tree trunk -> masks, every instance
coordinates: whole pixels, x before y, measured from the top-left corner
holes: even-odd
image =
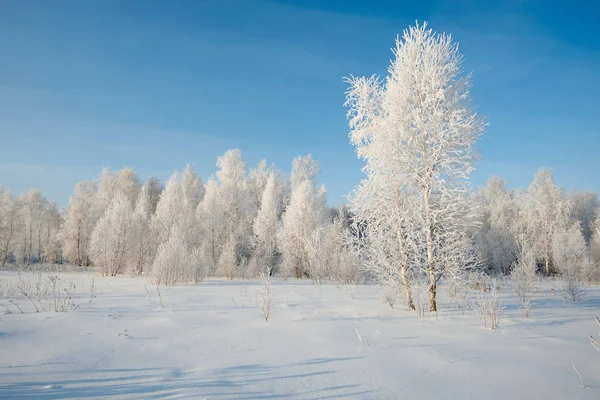
[[[409,311],[413,311],[415,310],[415,306],[412,297],[412,293],[410,285],[410,281],[408,277],[406,265],[404,263],[401,267],[401,276],[405,289],[405,293],[407,301],[408,309]]]
[[[437,312],[437,302],[436,295],[437,291],[436,276],[436,271],[433,250],[433,228],[431,225],[431,218],[429,208],[428,200],[427,198],[426,211],[426,235],[428,267],[429,285],[430,285],[429,290],[430,294],[429,299],[429,307],[431,312]]]
[[[80,238],[81,232],[80,234],[81,229],[80,225],[78,222],[77,240],[76,238],[77,250],[77,264],[80,266],[84,265],[83,264],[81,256],[80,245]]]
[[[404,241],[404,237],[400,228],[397,228],[396,234],[397,234],[399,246],[402,253],[403,260],[401,262],[401,278],[405,289],[405,293],[407,301],[408,310],[411,311],[415,310],[415,306],[412,297],[411,284],[410,280],[408,276],[407,267],[407,256],[406,249]]]
[[[429,294],[430,312],[436,312],[437,310],[437,287],[434,270],[430,269],[429,273],[429,277],[430,285]]]

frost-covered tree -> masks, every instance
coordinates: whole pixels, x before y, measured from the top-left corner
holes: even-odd
[[[252,169],[248,172],[247,183],[247,209],[254,215],[258,214],[261,207],[263,196],[266,186],[271,174],[274,173],[273,168],[269,168],[267,165],[267,161],[263,159],[259,163],[257,167]]]
[[[20,213],[20,243],[19,245],[20,261],[26,264],[45,262],[55,260],[58,256],[57,252],[58,232],[60,222],[60,218],[55,204],[51,203],[37,190],[32,190],[18,198]]]
[[[114,276],[124,271],[127,264],[130,260],[131,250],[133,246],[132,211],[129,199],[123,195],[119,193],[112,200],[105,212],[96,225],[92,233],[90,243],[89,254],[92,261],[99,267],[103,275]]]
[[[569,204],[566,200],[562,189],[555,184],[552,170],[541,168],[537,172],[524,197],[520,217],[525,223],[525,228],[528,236],[528,240],[533,246],[537,257],[544,265],[545,274],[551,273],[553,251],[552,247],[555,235],[558,231],[567,227],[570,210]]]
[[[148,271],[153,261],[153,257],[155,253],[155,249],[154,242],[151,237],[152,234],[150,225],[153,212],[152,195],[150,186],[144,185],[141,190],[137,200],[136,205],[131,218],[132,232],[131,255],[129,259],[129,268],[131,273],[140,274]]]
[[[204,195],[204,186],[201,179],[198,176],[190,164],[188,164],[181,176],[181,181],[183,200],[183,207],[185,207],[187,212],[194,212]]]
[[[3,269],[5,267],[10,255],[13,251],[17,233],[19,221],[19,205],[10,192],[0,187],[0,265]]]
[[[277,263],[277,233],[281,211],[282,189],[274,172],[270,172],[265,185],[263,192],[259,210],[253,224],[253,229],[255,241],[254,254],[254,263],[258,272],[273,271]]]
[[[224,200],[221,196],[218,183],[212,178],[205,184],[205,193],[204,198],[197,208],[196,215],[198,226],[200,244],[201,248],[202,262],[204,263],[209,274],[215,274],[223,245],[227,237],[227,227],[225,223],[226,218]]]
[[[367,274],[377,279],[384,288],[388,289],[392,287],[402,289],[405,297],[408,310],[415,310],[412,293],[412,279],[421,266],[421,251],[418,244],[422,242],[424,238],[420,234],[420,223],[416,209],[415,196],[410,196],[408,187],[402,188],[402,181],[398,182],[399,174],[390,176],[367,172],[370,176],[356,188],[350,199],[350,206],[356,220],[353,234],[347,237],[351,239],[351,246],[357,250],[362,263],[362,268]]]
[[[98,179],[97,198],[97,204],[98,212],[101,216],[104,211],[111,203],[116,196],[120,195],[127,199],[133,208],[141,186],[138,177],[133,169],[127,167],[120,170],[113,172],[108,168],[103,169]]]
[[[62,218],[56,204],[48,202],[44,210],[43,223],[41,230],[40,236],[43,240],[41,254],[41,262],[50,263],[58,263],[62,256],[62,252],[60,238],[60,229],[62,222]]]
[[[223,196],[228,201],[225,202],[226,208],[227,219],[226,223],[230,226],[230,231],[233,231],[240,219],[243,208],[244,197],[247,183],[246,178],[246,172],[247,166],[245,161],[243,161],[241,152],[237,149],[232,149],[227,151],[217,159],[217,165],[219,169],[216,174],[220,185],[220,190]]]
[[[183,216],[183,204],[184,198],[180,181],[180,177],[178,172],[174,172],[172,176],[169,178],[157,204],[156,211],[151,221],[151,228],[156,247],[162,243],[168,242],[173,226],[179,222]]]
[[[511,271],[510,276],[515,291],[523,309],[525,318],[529,318],[531,309],[531,302],[530,300],[531,294],[535,289],[535,283],[537,266],[535,254],[527,243],[521,243],[517,258]]]
[[[171,284],[191,282],[198,282],[202,279],[203,275],[199,268],[201,264],[198,261],[199,256],[197,248],[190,249],[187,243],[186,228],[181,229],[179,225],[175,224],[172,228],[172,230],[167,241],[159,245],[157,254],[152,268],[157,284],[171,285]]]
[[[337,209],[331,209],[334,211],[331,223],[326,223],[319,227],[313,235],[311,251],[315,260],[310,263],[317,263],[320,272],[318,278],[323,279],[330,279],[342,284],[355,284],[359,282],[360,278],[360,270],[359,261],[353,247],[354,243],[346,240],[350,232],[350,228],[352,224],[352,218],[347,207],[343,204]]]
[[[319,173],[319,165],[317,161],[313,159],[312,155],[309,154],[303,157],[297,157],[293,160],[292,164],[291,179],[291,183],[292,189],[298,186],[305,181],[314,181]]]
[[[573,224],[569,229],[561,228],[556,231],[553,237],[552,248],[552,258],[555,266],[561,275],[564,281],[564,290],[567,296],[574,302],[580,299],[583,292],[582,281],[583,272],[590,259],[583,235],[578,224]]]
[[[34,261],[35,249],[39,246],[35,243],[37,238],[36,234],[37,228],[41,223],[42,210],[44,206],[44,199],[40,192],[31,189],[29,192],[20,196],[17,200],[20,204],[21,216],[20,214],[21,227],[20,231],[19,258],[21,263],[29,265]]]
[[[598,215],[593,226],[592,232],[592,238],[590,244],[590,252],[592,264],[591,262],[587,267],[586,272],[586,278],[588,282],[593,283],[600,283],[600,212]]]
[[[218,264],[218,268],[217,270],[219,275],[226,277],[231,280],[235,279],[238,271],[239,264],[238,260],[237,243],[238,238],[236,236],[232,231],[224,244],[221,252],[219,256]]]
[[[431,311],[437,311],[437,285],[442,277],[469,262],[472,250],[466,224],[473,220],[475,210],[470,204],[468,179],[476,156],[475,145],[484,125],[483,121],[470,105],[470,76],[463,73],[462,64],[463,58],[450,35],[435,33],[424,24],[406,29],[402,37],[397,39],[392,62],[385,83],[376,77],[366,78],[350,78],[346,104],[349,108],[350,142],[356,146],[358,156],[366,161],[365,171],[368,177],[375,176],[383,183],[389,177],[393,177],[395,190],[404,191],[405,195],[417,199],[414,214],[421,223],[419,229],[424,238],[422,253],[424,257],[423,268],[429,282],[429,307]],[[398,199],[395,197],[383,202],[387,206]],[[382,193],[382,199],[388,199],[387,195]]]
[[[570,205],[570,209],[571,213],[570,218],[572,222],[578,222],[581,228],[586,243],[590,243],[593,233],[595,219],[599,216],[598,211],[600,208],[600,202],[596,193],[585,191],[580,192],[576,191],[573,191],[568,194],[568,201]]]
[[[157,178],[153,176],[148,179],[144,184],[145,189],[148,199],[150,207],[150,215],[154,215],[156,211],[157,205],[159,201],[161,194],[163,190],[163,186]]]
[[[309,174],[304,174],[302,179],[294,179],[291,193],[290,202],[282,217],[282,225],[279,235],[279,245],[283,259],[283,272],[286,277],[294,274],[299,279],[305,276],[311,276],[311,269],[314,269],[315,265],[311,265],[309,256],[310,244],[314,239],[315,233],[327,222],[326,190],[324,186],[318,187],[314,180],[316,172]],[[302,176],[297,169],[304,169],[304,165],[312,165],[313,171],[318,171],[318,165],[308,156],[294,160],[292,171],[292,176]]]
[[[480,250],[484,264],[492,271],[506,273],[517,258],[517,245],[516,234],[518,229],[516,224],[518,209],[511,192],[507,190],[505,181],[498,177],[493,177],[488,180],[487,184],[480,193],[483,204],[483,224],[478,234]]]
[[[84,181],[77,184],[73,194],[70,199],[64,222],[60,234],[63,246],[63,255],[65,259],[72,263],[82,266],[86,266],[90,264],[88,249],[92,231],[95,225],[95,218],[93,218],[93,208],[96,192],[96,186],[95,182]]]
[[[156,211],[150,222],[150,229],[152,233],[153,245],[155,249],[159,249],[161,244],[167,243],[174,232],[178,234],[177,241],[183,241],[188,252],[197,251],[198,243],[198,238],[196,218],[196,210],[204,194],[204,188],[200,179],[189,164],[181,175],[176,171],[169,179],[156,207]],[[175,279],[182,279],[188,275],[178,273]]]
[[[222,200],[221,204],[223,208],[225,218],[222,222],[226,227],[225,237],[227,238],[229,245],[235,248],[237,266],[234,270],[242,264],[246,265],[252,253],[252,225],[255,214],[251,212],[250,205],[248,198],[248,189],[246,175],[247,167],[246,163],[243,159],[240,150],[236,149],[230,149],[217,159],[217,165],[219,169],[216,174],[219,182],[219,195]]]

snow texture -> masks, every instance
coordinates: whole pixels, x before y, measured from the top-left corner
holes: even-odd
[[[271,317],[266,324],[253,298],[259,281],[232,281],[210,280],[197,285],[160,287],[160,293],[146,277],[102,277],[89,273],[59,273],[60,281],[75,283],[75,309],[64,312],[37,312],[24,297],[13,302],[24,310],[23,314],[7,299],[19,278],[15,272],[1,272],[0,277],[0,302],[13,312],[2,315],[0,323],[0,398],[142,398],[265,399],[274,398],[307,399],[596,399],[600,398],[600,353],[590,346],[589,335],[597,337],[598,325],[595,319],[600,307],[600,288],[588,288],[582,302],[562,304],[558,281],[545,280],[531,298],[535,305],[530,319],[523,319],[520,304],[508,282],[503,282],[498,293],[504,307],[499,327],[494,330],[485,329],[471,311],[463,315],[459,309],[448,304],[448,296],[441,290],[439,312],[427,314],[423,320],[397,306],[394,310],[380,300],[381,289],[377,286],[340,287],[274,279]],[[21,273],[22,279],[38,277]],[[583,377],[584,388],[576,371]]]

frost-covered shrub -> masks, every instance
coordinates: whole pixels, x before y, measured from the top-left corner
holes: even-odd
[[[465,314],[466,310],[470,308],[469,287],[468,278],[463,275],[450,280],[447,285],[448,295],[450,299],[450,303],[455,305],[460,310],[463,315]]]
[[[266,272],[261,272],[260,275],[261,281],[261,285],[255,289],[255,301],[259,310],[262,314],[267,324],[270,316],[270,311],[273,297],[271,285],[271,272],[269,267]]]
[[[520,302],[526,318],[529,318],[531,309],[531,304],[530,297],[535,287],[536,272],[537,266],[535,255],[527,248],[521,250],[511,272],[510,277],[517,297]]]
[[[381,285],[382,291],[381,297],[384,302],[390,305],[391,308],[393,309],[398,297],[399,291],[399,287],[398,283],[392,280],[388,280]]]
[[[0,282],[0,299],[7,300],[10,305],[22,313],[27,309],[26,304],[32,305],[35,312],[42,312],[46,311],[63,312],[77,308],[75,301],[75,291],[76,287],[74,283],[65,281],[55,275],[45,276],[39,271],[36,275],[19,275],[17,282]],[[8,305],[2,304],[7,312],[12,312]]]
[[[497,282],[495,279],[491,279],[486,282],[486,286],[490,289],[486,291],[478,291],[472,305],[472,307],[478,317],[485,328],[496,329],[499,325],[503,309],[504,309],[498,295],[498,289]]]

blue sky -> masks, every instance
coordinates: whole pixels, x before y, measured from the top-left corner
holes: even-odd
[[[294,156],[310,153],[321,163],[320,181],[328,186],[330,204],[337,204],[362,177],[361,165],[348,141],[343,76],[385,74],[396,35],[416,20],[427,20],[434,30],[452,33],[466,58],[465,69],[473,72],[473,101],[490,124],[479,146],[482,157],[473,176],[474,187],[483,184],[491,174],[505,177],[511,187],[525,187],[538,167],[552,167],[558,183],[567,188],[600,190],[600,108],[600,6],[596,2],[508,1],[488,2],[466,1],[255,1],[251,0],[177,1],[0,1],[0,183],[18,194],[34,187],[64,206],[77,181],[95,178],[102,167],[134,167],[143,180],[154,174],[163,180],[190,161],[204,180],[216,171],[216,158],[229,148],[239,147],[251,167],[264,157],[287,173]]]

